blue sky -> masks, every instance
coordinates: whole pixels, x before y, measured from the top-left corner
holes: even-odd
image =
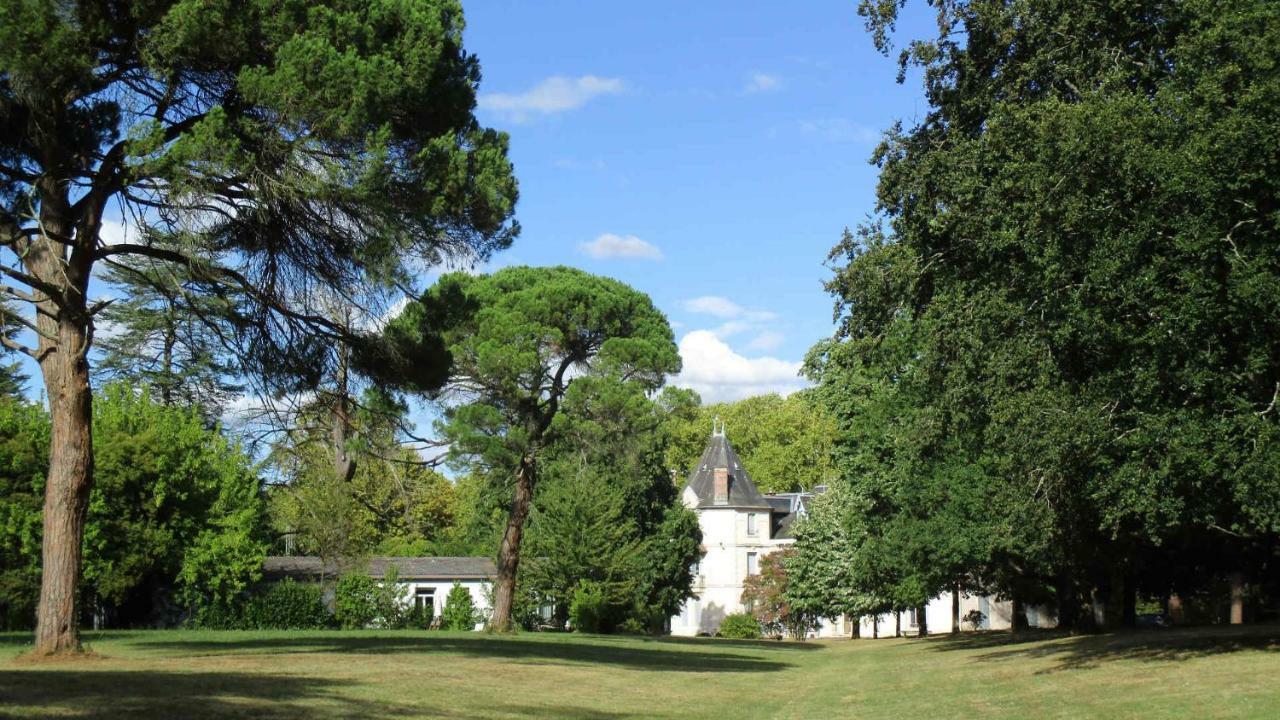
[[[866,162],[882,130],[900,119],[908,124],[925,110],[917,79],[896,85],[896,59],[877,54],[856,13],[856,1],[643,3],[478,1],[467,3],[466,47],[479,56],[484,75],[478,112],[482,123],[508,131],[522,197],[516,213],[524,232],[511,249],[494,258],[492,266],[568,264],[619,279],[648,293],[673,322],[686,368],[676,383],[696,388],[708,402],[800,387],[795,371],[809,346],[832,331],[831,300],[822,288],[824,258],[844,227],[855,225],[873,209],[876,168]],[[931,29],[927,6],[919,2],[898,29],[917,38]]]

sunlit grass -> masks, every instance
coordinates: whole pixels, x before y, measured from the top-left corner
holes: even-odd
[[[244,632],[148,631],[89,633],[87,639],[96,659],[33,664],[18,657],[30,641],[26,635],[0,635],[0,715],[43,717],[220,717],[673,718],[910,718],[945,714],[957,717],[1190,717],[1195,718],[1280,717],[1280,628],[1269,626],[1148,632],[1088,637],[982,635],[896,640],[789,643],[533,634],[505,638],[473,633],[403,632]]]

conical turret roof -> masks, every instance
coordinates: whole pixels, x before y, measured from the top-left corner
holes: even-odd
[[[722,430],[713,433],[697,465],[688,477],[687,486],[693,490],[698,499],[697,508],[724,507],[770,509],[769,503],[759,491]],[[727,468],[729,482],[727,503],[714,503],[714,475],[717,468]]]

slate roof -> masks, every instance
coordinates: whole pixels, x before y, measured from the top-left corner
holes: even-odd
[[[492,559],[484,557],[408,557],[374,556],[362,564],[373,578],[385,577],[387,570],[393,566],[397,569],[400,580],[489,580],[496,576],[496,568]],[[264,574],[269,580],[290,577],[297,579],[313,579],[322,575],[333,576],[339,575],[342,569],[334,562],[323,563],[317,556],[268,556],[264,564]]]
[[[713,434],[698,464],[688,478],[687,486],[693,490],[698,499],[697,508],[727,507],[772,509],[771,505],[759,491],[725,436],[722,432]],[[729,472],[729,495],[727,504],[717,505],[714,501],[714,472],[715,468],[727,468]]]

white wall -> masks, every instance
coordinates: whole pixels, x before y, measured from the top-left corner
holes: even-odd
[[[432,616],[439,617],[446,603],[448,594],[453,589],[454,581],[448,580],[408,580],[400,583],[404,591],[404,598],[412,607],[419,588],[426,589],[434,589]],[[487,619],[491,611],[490,601],[491,591],[489,581],[466,580],[457,582],[469,591],[474,607],[483,618]],[[483,620],[475,625],[475,630],[482,630],[485,624]]]
[[[710,507],[697,509],[705,553],[699,564],[692,588],[696,597],[687,601],[681,613],[670,619],[671,634],[686,636],[715,633],[726,615],[743,611],[741,596],[748,572],[748,553],[756,553],[757,563],[770,553],[793,541],[770,539],[770,512],[766,509],[752,510]],[[696,505],[697,498],[687,488],[682,500],[689,506]],[[755,515],[755,534],[750,534],[748,515]]]
[[[1012,623],[1012,601],[998,600],[993,596],[961,594],[960,612],[962,633],[977,630],[1010,630]],[[949,633],[952,629],[952,597],[950,593],[945,593],[930,600],[925,608],[929,634]],[[1052,628],[1057,626],[1056,614],[1052,609],[1044,606],[1027,606],[1026,613],[1031,628]],[[878,617],[878,638],[895,637],[895,613],[886,613]],[[911,612],[901,612],[901,633],[905,636],[918,635],[919,627],[911,622]],[[876,628],[872,616],[862,616],[859,623],[859,637],[872,638]],[[982,611],[984,618],[976,628],[964,618],[973,610]]]

